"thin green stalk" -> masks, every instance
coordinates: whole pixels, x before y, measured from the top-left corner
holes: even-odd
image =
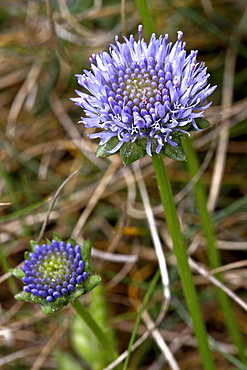
[[[131,352],[131,348],[134,343],[135,338],[137,333],[138,328],[141,320],[142,314],[147,304],[149,299],[154,290],[155,286],[157,283],[160,276],[160,270],[157,270],[157,271],[152,280],[145,295],[143,301],[142,299],[142,304],[139,310],[132,334],[129,342],[128,349],[128,355],[126,358],[124,365],[123,370],[127,370],[128,364],[130,357]]]
[[[180,227],[170,183],[162,157],[156,154],[152,156],[153,164],[158,184],[160,194],[166,218],[168,229],[173,242],[173,248],[177,261],[178,268],[180,275],[184,293],[189,311],[192,319],[195,334],[197,339],[199,350],[201,357],[204,370],[214,370],[215,366],[212,354],[209,348],[208,339],[203,317],[194,284],[192,273],[189,267],[186,249]]]
[[[0,243],[0,264],[4,273],[6,273],[8,272],[10,268],[9,267],[8,259],[7,257],[4,249],[2,243]],[[7,280],[7,283],[12,294],[15,295],[19,290],[15,281],[11,275]]]
[[[214,228],[212,220],[207,208],[207,201],[205,189],[203,183],[199,177],[199,180],[195,183],[194,188],[198,208],[200,216],[200,220],[207,243],[207,255],[211,269],[215,269],[221,266],[221,260],[219,251],[216,245]],[[223,313],[226,326],[230,336],[238,351],[238,355],[240,360],[246,363],[245,348],[243,340],[236,322],[228,296],[220,289],[216,287],[219,302]],[[198,159],[193,146],[191,139],[188,138],[182,142],[186,153],[188,162],[187,162],[190,175],[192,178],[199,172],[199,166]],[[214,276],[223,283],[223,281],[221,273],[218,273]]]
[[[16,191],[14,185],[14,181],[11,177],[10,175],[5,168],[1,160],[0,163],[0,174],[1,176],[5,181],[6,186],[8,190],[8,199],[11,203],[14,208],[18,211],[21,210],[21,206],[18,200],[18,191]],[[19,219],[21,225],[23,229],[23,233],[25,236],[29,236],[30,234],[29,228],[25,222],[26,221],[22,218]]]
[[[71,302],[71,304],[77,313],[88,326],[92,331],[106,352],[109,356],[109,358],[112,358],[116,356],[115,352],[112,348],[111,344],[107,336],[102,330],[101,328],[88,311],[81,302],[77,299],[75,299],[75,300]]]
[[[135,0],[138,10],[140,14],[141,18],[145,31],[146,35],[150,37],[155,31],[154,23],[148,7],[147,1],[145,0]]]

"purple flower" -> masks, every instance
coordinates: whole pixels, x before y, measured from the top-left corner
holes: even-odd
[[[85,124],[85,127],[92,127],[98,131],[88,136],[93,139],[101,138],[99,145],[104,145],[114,139],[114,146],[107,153],[112,154],[118,151],[127,143],[137,143],[141,140],[145,145],[145,152],[150,156],[154,153],[162,153],[166,146],[175,147],[179,144],[175,141],[179,133],[189,134],[188,131],[195,129],[200,129],[197,122],[204,114],[204,109],[210,106],[211,102],[204,104],[208,96],[215,90],[216,86],[209,87],[207,69],[204,64],[196,61],[197,51],[192,51],[187,55],[185,48],[185,44],[182,40],[183,33],[179,30],[176,44],[169,43],[167,34],[158,38],[153,34],[148,44],[141,38],[142,26],[139,26],[138,31],[139,38],[136,42],[132,34],[129,39],[124,38],[125,42],[121,44],[116,35],[115,44],[111,46],[109,53],[105,52],[98,54],[93,54],[91,60],[91,71],[84,70],[84,74],[77,75],[79,85],[83,87],[87,92],[76,91],[79,97],[71,99],[84,110],[85,115],[80,122]]]
[[[66,296],[75,291],[76,287],[81,284],[83,280],[87,278],[88,273],[84,271],[85,264],[81,254],[81,246],[77,245],[73,246],[70,242],[66,243],[62,241],[58,241],[54,239],[50,244],[36,245],[34,248],[34,252],[29,253],[28,259],[25,260],[22,269],[25,275],[22,279],[24,284],[23,291],[27,293],[31,293],[38,297],[43,298],[48,302],[52,302],[58,299]]]
[[[24,266],[10,269],[10,272],[24,283],[23,290],[15,295],[16,299],[27,302],[40,304],[42,310],[44,314],[50,314],[58,311],[71,302],[90,291],[99,284],[101,280],[100,276],[91,273],[90,262],[91,264],[91,242],[87,239],[82,246],[76,245],[72,237],[66,242],[62,241],[60,236],[54,232],[52,241],[47,240],[45,244],[39,245],[34,241],[30,241],[31,252],[25,252]]]

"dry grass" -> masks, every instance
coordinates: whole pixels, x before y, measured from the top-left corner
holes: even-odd
[[[54,350],[63,351],[83,364],[76,353],[71,340],[71,322],[73,313],[70,307],[51,317],[43,316],[38,306],[16,302],[12,295],[22,286],[8,275],[8,267],[14,267],[23,261],[23,254],[31,240],[51,238],[54,230],[65,239],[72,235],[80,242],[89,237],[94,247],[93,268],[103,279],[109,304],[110,322],[116,334],[119,353],[126,350],[140,302],[158,266],[138,188],[138,179],[134,176],[132,168],[123,168],[117,154],[105,160],[95,158],[96,142],[90,141],[83,126],[77,125],[81,112],[68,98],[75,96],[76,81],[73,75],[89,67],[88,57],[93,53],[105,49],[113,42],[115,34],[134,33],[141,20],[134,1],[123,2],[119,0],[71,1],[60,0],[52,2],[48,1],[2,1],[0,8],[0,180],[1,306],[1,364],[5,370],[19,369],[60,369]],[[246,137],[247,103],[246,36],[246,2],[240,0],[219,2],[207,0],[189,2],[152,0],[149,5],[158,33],[169,33],[174,42],[177,29],[182,29],[189,49],[199,49],[199,58],[205,60],[211,74],[211,82],[219,86],[213,96],[214,104],[208,111],[208,120],[213,124],[207,131],[194,135],[195,143],[202,166],[202,176],[208,189],[210,209],[214,218],[216,236],[222,257],[226,287],[241,300],[233,304],[239,326],[246,340],[247,336],[246,309],[246,252],[247,248],[246,203],[247,180],[246,175],[247,152]],[[190,256],[208,330],[211,336],[231,354],[236,353],[228,338],[223,320],[215,298],[214,282],[204,275],[208,269],[205,254],[205,242],[198,224],[198,218],[185,164],[166,160],[184,232],[190,240]],[[202,369],[194,337],[188,323],[174,257],[170,251],[171,245],[158,195],[150,158],[140,160],[141,172],[146,184],[166,256],[171,280],[172,301],[158,332],[169,346],[182,369]],[[164,369],[169,368],[151,336],[132,355],[129,369]],[[163,290],[158,286],[148,308],[154,320],[159,312]],[[217,369],[235,369],[234,365],[216,351]],[[143,334],[150,323],[145,316],[137,334]],[[57,191],[62,184],[48,218],[47,213]],[[40,234],[45,219],[47,223],[45,230]]]

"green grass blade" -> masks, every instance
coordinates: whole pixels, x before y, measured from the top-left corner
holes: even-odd
[[[146,0],[135,0],[138,10],[140,14],[143,25],[144,26],[145,34],[149,37],[155,32],[155,28],[152,16],[151,16],[149,8]]]
[[[210,214],[209,213],[207,207],[207,201],[204,186],[200,178],[195,184],[194,187],[197,203],[200,216],[200,220],[207,243],[207,254],[210,266],[214,269],[221,266],[221,261],[219,251],[216,245],[214,229]],[[224,316],[225,324],[232,339],[232,341],[235,345],[238,351],[239,358],[246,363],[245,348],[243,340],[237,325],[228,296],[224,293],[221,289],[217,288],[217,293],[219,302]],[[187,162],[190,175],[192,178],[199,172],[199,164],[191,139],[187,138],[183,143],[187,156]],[[222,274],[218,273],[214,276],[223,283]]]
[[[125,361],[124,365],[123,370],[127,370],[127,368],[129,361],[131,353],[131,348],[134,343],[137,332],[141,319],[142,314],[150,298],[151,294],[152,294],[160,276],[160,270],[157,270],[157,271],[152,280],[145,295],[141,306],[137,316],[132,334],[129,342],[128,349],[128,354]]]
[[[5,253],[5,251],[3,247],[2,243],[0,243],[0,264],[2,267],[3,272],[6,273],[9,271],[9,265],[7,257]],[[12,294],[14,295],[18,292],[18,288],[15,281],[11,275],[8,280],[7,278],[7,283]]]
[[[247,194],[239,199],[233,202],[225,208],[218,211],[213,215],[212,216],[212,221],[216,226],[219,221],[233,214],[238,211],[242,208],[247,204]],[[184,233],[184,237],[187,238],[191,237],[194,234],[200,229],[199,225],[193,225]]]

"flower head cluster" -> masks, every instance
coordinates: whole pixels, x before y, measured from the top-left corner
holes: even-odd
[[[81,252],[81,246],[77,244],[74,248],[71,243],[59,242],[55,239],[49,244],[37,245],[35,248],[35,252],[29,254],[29,260],[25,260],[22,269],[26,276],[22,278],[23,283],[25,284],[23,288],[24,291],[46,299],[47,302],[51,302],[57,299],[67,295],[75,290],[76,286],[81,284],[83,280],[87,278],[88,274],[84,270],[85,263],[82,259]]]
[[[211,87],[207,83],[209,75],[204,63],[197,63],[197,51],[192,51],[187,55],[185,48],[185,44],[182,40],[183,33],[179,30],[176,44],[169,43],[167,34],[158,38],[153,34],[148,45],[141,37],[142,26],[139,26],[138,31],[139,38],[137,42],[132,35],[121,44],[116,36],[115,45],[111,46],[110,51],[92,55],[91,62],[91,71],[84,70],[84,74],[77,75],[78,82],[87,92],[76,91],[79,97],[73,99],[77,105],[81,106],[85,114],[81,121],[87,127],[98,128],[98,132],[89,135],[90,138],[101,138],[99,145],[103,145],[114,138],[112,150],[108,150],[109,154],[117,152],[127,143],[133,143],[142,140],[145,144],[146,153],[151,156],[154,152],[162,154],[162,149],[168,145],[173,147],[177,146],[176,133],[187,133],[192,129],[200,129],[196,119],[203,117],[204,110],[212,103],[204,104],[208,96],[215,90],[216,86]]]
[[[93,289],[101,280],[99,276],[95,275],[91,275],[90,267],[91,251],[91,244],[89,240],[85,242],[82,246],[76,245],[72,238],[67,242],[62,241],[58,234],[54,234],[54,239],[51,241],[47,240],[47,243],[39,245],[35,242],[31,242],[32,252],[25,253],[25,260],[22,268],[17,268],[11,269],[12,274],[24,282],[23,290],[19,293],[14,298],[33,303],[39,303],[42,309],[45,314],[56,312],[75,299]]]

